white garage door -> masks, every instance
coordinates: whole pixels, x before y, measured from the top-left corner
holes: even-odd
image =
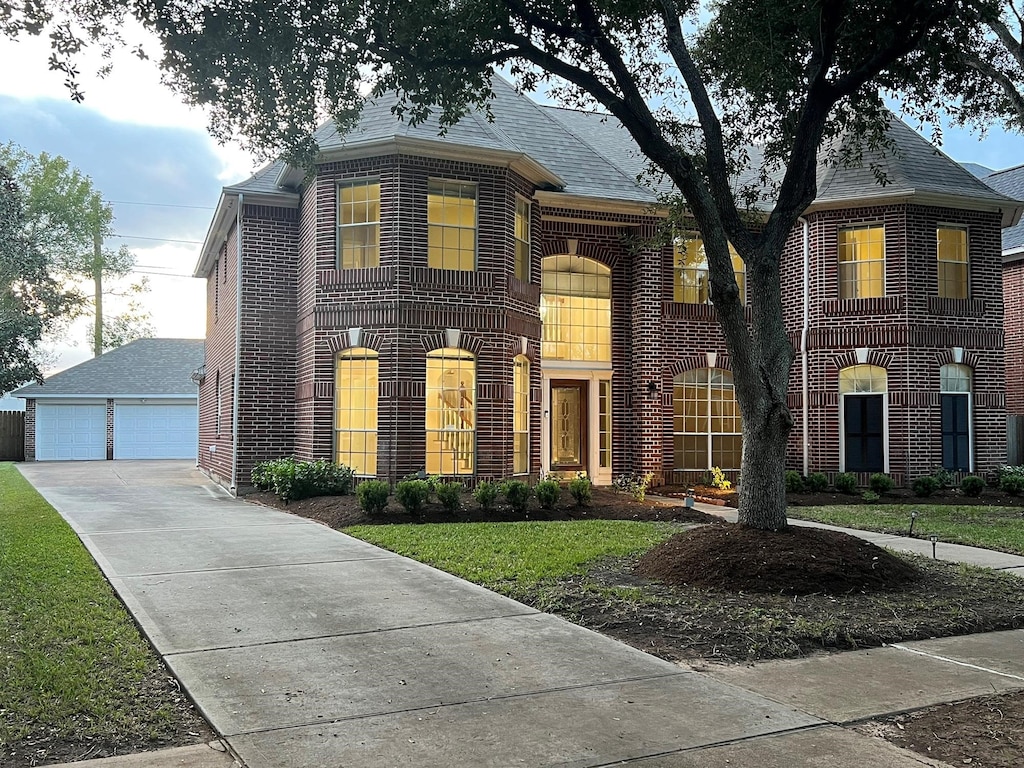
[[[197,405],[191,404],[115,404],[114,435],[114,459],[176,459],[195,458],[197,454]]]
[[[37,402],[36,413],[36,460],[102,460],[106,458],[106,405],[60,404]]]

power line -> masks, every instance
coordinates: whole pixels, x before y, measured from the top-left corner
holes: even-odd
[[[130,235],[118,233],[114,233],[109,236],[117,238],[136,239],[165,242],[188,244],[202,244],[203,241],[176,239]]]
[[[152,202],[134,201],[104,200],[103,202],[110,204],[146,206],[176,208],[202,210],[215,210],[215,207],[177,204],[156,203]]]

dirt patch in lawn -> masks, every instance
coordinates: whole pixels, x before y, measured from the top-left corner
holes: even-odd
[[[858,725],[855,730],[871,735],[880,736],[897,745],[934,759],[960,766],[968,765],[972,768],[1018,768],[1024,764],[1024,690],[1010,693],[981,697],[951,704],[945,704]]]
[[[504,522],[534,520],[600,519],[713,523],[721,522],[720,518],[677,503],[648,500],[640,501],[627,494],[605,488],[594,488],[591,502],[585,506],[578,506],[568,491],[564,489],[558,502],[552,510],[542,509],[535,498],[531,498],[525,515],[517,513],[506,504],[500,503],[490,510],[485,510],[467,493],[459,510],[451,514],[436,502],[426,503],[418,516],[409,515],[392,496],[384,513],[380,515],[368,515],[360,508],[354,495],[317,497],[284,503],[273,493],[256,493],[246,496],[245,500],[275,507],[303,517],[320,521],[335,529],[354,525],[456,522]]]

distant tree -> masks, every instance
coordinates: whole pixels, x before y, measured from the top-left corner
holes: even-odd
[[[102,332],[102,352],[106,352],[138,339],[145,338],[153,338],[156,334],[156,330],[151,321],[151,314],[136,301],[130,301],[126,310],[119,314],[103,319],[104,326]],[[90,325],[88,338],[91,342],[94,338],[94,326]]]
[[[657,175],[668,177],[680,194],[665,205],[700,228],[709,264],[711,293],[735,374],[735,391],[743,419],[743,451],[739,522],[762,529],[785,529],[784,456],[793,419],[786,401],[793,350],[783,322],[780,265],[783,247],[799,216],[815,197],[819,149],[829,147],[831,162],[856,162],[866,149],[887,149],[885,95],[898,96],[909,115],[934,122],[942,105],[936,93],[954,93],[972,74],[967,55],[1002,7],[994,0],[565,0],[255,0],[232,2],[209,0],[88,0],[70,5],[39,0],[7,18],[8,35],[48,31],[53,41],[52,65],[75,82],[75,54],[90,40],[110,45],[130,14],[160,37],[164,75],[189,101],[209,106],[214,133],[223,138],[242,136],[254,147],[307,164],[317,154],[312,132],[325,114],[335,117],[342,131],[354,121],[367,90],[399,93],[398,113],[415,122],[433,111],[446,126],[475,105],[487,108],[492,72],[501,67],[526,91],[544,88],[565,106],[606,109],[627,129]],[[749,303],[743,307],[729,252],[730,242],[745,261]],[[735,181],[742,170],[761,182],[737,189]],[[964,108],[985,111],[993,105],[977,102]],[[753,203],[772,210],[754,216]],[[69,7],[72,16],[51,16]]]
[[[67,290],[52,275],[48,258],[32,237],[30,222],[26,215],[24,198],[14,178],[7,168],[0,164],[0,394],[33,380],[41,380],[41,373],[35,351],[44,333],[56,318],[73,312],[80,306],[81,296]]]
[[[135,255],[125,246],[115,250],[104,247],[104,242],[112,233],[113,213],[89,178],[71,165],[65,158],[42,153],[37,156],[12,143],[0,147],[0,162],[12,170],[25,194],[25,208],[29,235],[49,261],[51,271],[72,280],[90,279],[93,284],[91,304],[94,317],[92,343],[94,356],[111,347],[104,343],[102,332],[107,326],[104,320],[103,304],[105,281],[126,277],[135,266]],[[136,312],[140,317],[149,314]]]

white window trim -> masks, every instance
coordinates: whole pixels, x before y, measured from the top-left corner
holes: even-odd
[[[968,427],[969,449],[969,473],[975,472],[975,427],[974,420],[975,416],[974,397],[974,389],[975,373],[974,369],[964,363],[958,363],[969,370],[971,374],[970,381],[970,388],[967,392],[957,391],[948,391],[941,388],[941,365],[940,368],[940,396],[944,394],[949,394],[966,395],[968,400]],[[940,440],[940,465],[941,463],[941,398],[940,401],[940,412],[939,416]]]

